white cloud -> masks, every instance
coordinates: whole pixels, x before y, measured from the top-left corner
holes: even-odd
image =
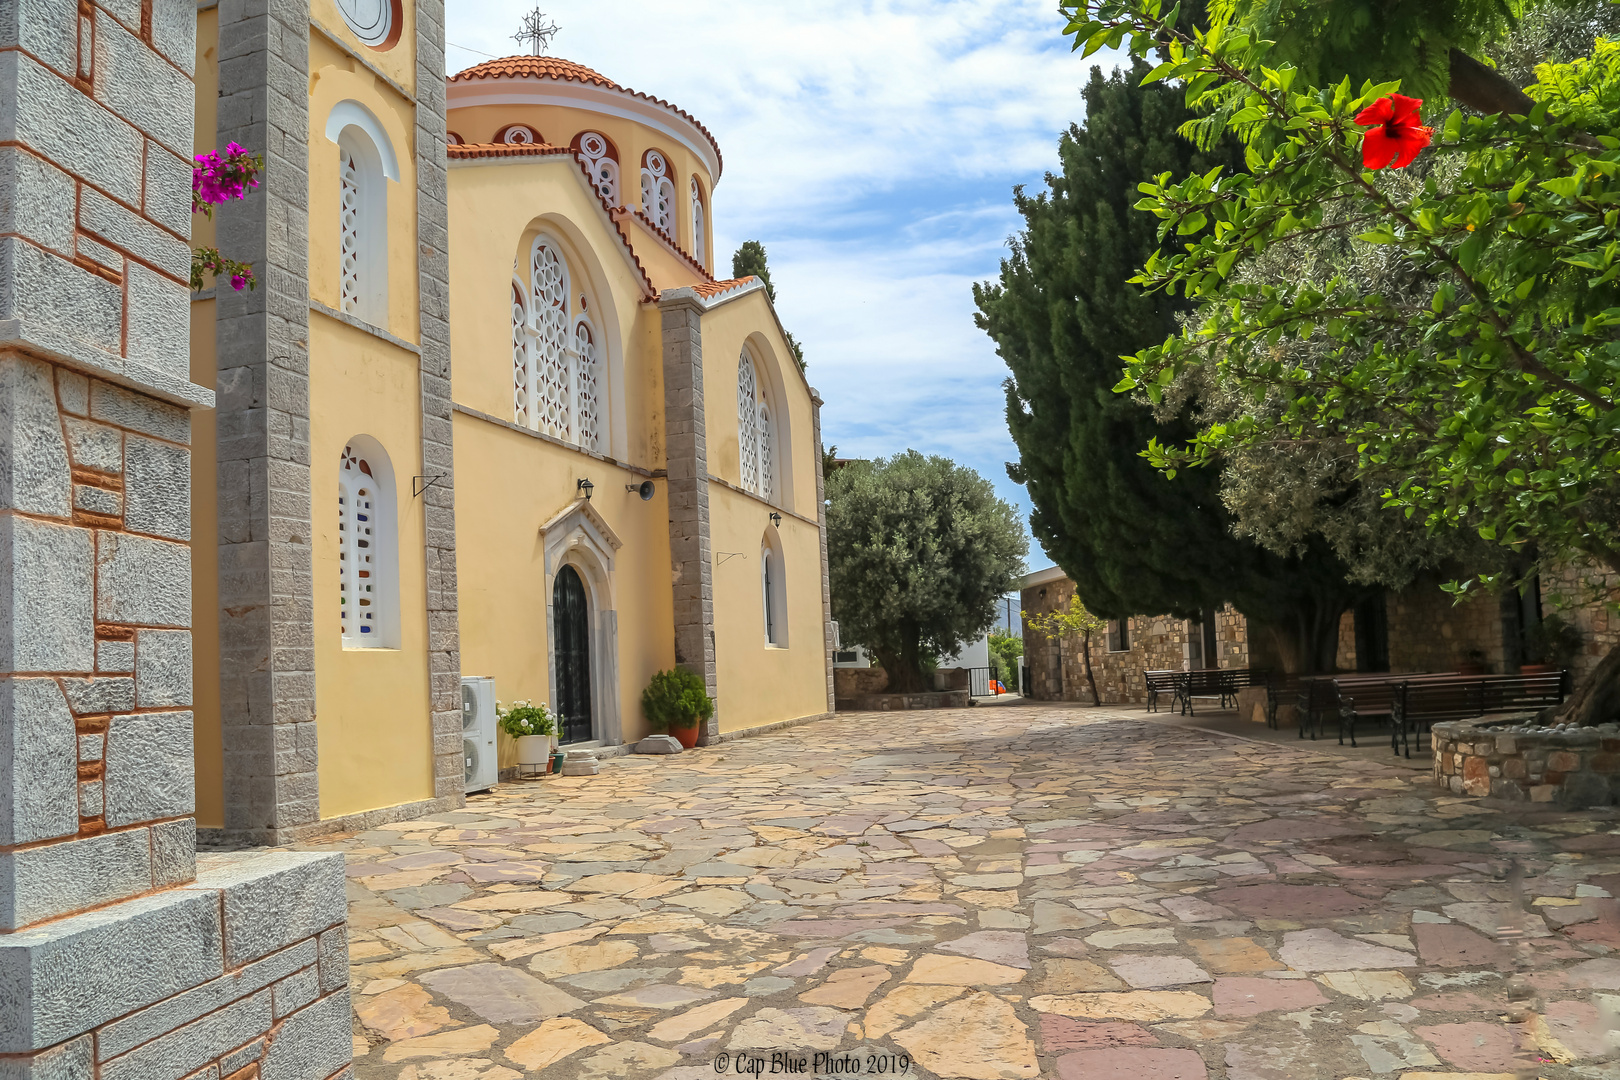
[[[593,67],[621,83],[672,101],[701,119],[718,139],[726,160],[714,200],[717,248],[726,253],[751,237],[767,244],[783,320],[805,346],[812,381],[825,397],[824,436],[844,454],[881,455],[911,447],[941,453],[980,469],[1010,501],[1028,501],[1006,477],[1003,463],[1015,455],[1005,428],[1001,381],[1007,376],[988,338],[973,325],[972,281],[994,277],[1007,238],[1020,224],[1010,200],[1014,183],[1036,188],[1056,160],[1056,137],[1080,112],[1079,90],[1090,66],[1072,55],[1052,0],[828,0],[796,5],[716,0],[665,3],[541,0],[545,12],[563,27],[551,52]],[[480,0],[449,5],[446,36],[453,44],[500,56],[517,50],[509,36],[535,0]],[[448,50],[451,71],[485,59],[454,46]]]

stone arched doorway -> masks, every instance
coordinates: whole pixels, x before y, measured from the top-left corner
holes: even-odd
[[[554,657],[557,690],[554,707],[562,722],[560,741],[565,744],[589,741],[593,738],[591,630],[592,622],[589,600],[585,586],[574,566],[564,564],[557,573],[553,589]]]
[[[565,722],[558,738],[564,743],[598,741],[607,745],[619,745],[621,737],[614,568],[615,554],[623,544],[586,498],[578,498],[541,526],[549,591],[547,618],[550,660],[550,704]]]

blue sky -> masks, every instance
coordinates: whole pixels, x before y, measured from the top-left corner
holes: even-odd
[[[1007,478],[1004,463],[1016,456],[1004,421],[1003,368],[989,339],[973,325],[972,282],[993,277],[1019,222],[1010,199],[1015,183],[1037,188],[1056,161],[1056,138],[1081,112],[1079,92],[1089,66],[1071,54],[1052,0],[828,0],[796,5],[717,0],[662,3],[544,0],[541,8],[563,28],[550,49],[636,89],[666,98],[696,115],[716,135],[726,159],[713,207],[717,249],[728,256],[746,238],[766,243],[782,320],[804,346],[810,380],[824,395],[824,439],[844,456],[872,457],[912,449],[948,456],[979,471],[1027,518],[1028,496]],[[510,36],[535,0],[459,0],[446,12],[449,71],[518,50]],[[1032,570],[1050,564],[1037,547],[1027,560]]]

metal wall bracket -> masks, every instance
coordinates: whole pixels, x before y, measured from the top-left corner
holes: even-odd
[[[413,498],[421,496],[426,489],[446,478],[447,473],[431,476],[413,476]]]

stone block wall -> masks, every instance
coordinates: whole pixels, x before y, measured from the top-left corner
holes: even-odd
[[[690,289],[667,290],[660,301],[663,366],[665,455],[668,479],[669,532],[672,564],[675,663],[703,677],[710,697],[715,700],[715,712],[703,726],[700,742],[706,744],[719,736],[721,701],[718,696],[713,621],[713,574],[702,358],[701,303]]]
[[[1620,619],[1613,606],[1620,597],[1620,576],[1591,564],[1569,566],[1556,573],[1541,575],[1543,615],[1558,613],[1570,622],[1582,633],[1583,648],[1570,665],[1576,682],[1590,673],[1607,653],[1620,643]]]
[[[1199,625],[1177,616],[1135,616],[1128,618],[1128,651],[1109,652],[1106,633],[1093,634],[1090,647],[1093,675],[1104,704],[1145,703],[1145,670],[1184,670],[1188,664],[1190,635],[1203,633]],[[1076,587],[1072,581],[1063,579],[1023,591],[1025,658],[1031,677],[1031,697],[1036,700],[1091,701],[1079,636],[1072,635],[1055,642],[1029,628],[1028,617],[1067,608]],[[1217,650],[1214,666],[1225,668],[1249,667],[1249,633],[1246,619],[1228,605],[1216,614]]]
[[[1524,728],[1524,717],[1505,717],[1488,725],[1463,721],[1437,724],[1433,728],[1434,779],[1439,787],[1458,794],[1584,807],[1620,804],[1620,723],[1593,728]]]
[[[0,1075],[58,1080],[169,1080],[257,1076],[258,1080],[322,1080],[351,1077],[352,1038],[342,858],[307,853],[204,855],[197,860],[196,879],[182,886],[8,935],[0,954],[0,1054],[21,1054],[21,1058],[0,1057]],[[17,1061],[22,1072],[6,1071]]]
[[[885,690],[888,684],[888,675],[882,668],[873,667],[869,668],[833,668],[833,677],[836,689],[836,700],[842,700],[865,695],[879,693]]]
[[[189,407],[214,403],[212,393],[189,382],[188,300],[194,0],[0,0],[0,932],[0,1076],[57,1080],[173,1080],[193,1076],[251,1075],[263,1080],[324,1080],[349,1074],[350,1047],[343,869],[339,855],[197,857],[194,817],[191,614]]]
[[[1482,654],[1487,672],[1502,673],[1505,658],[1500,609],[1496,597],[1482,594],[1458,605],[1433,582],[1420,581],[1399,593],[1390,593],[1386,602],[1390,666],[1392,671],[1451,671],[1470,660],[1470,653]],[[1340,668],[1355,671],[1353,613],[1346,614],[1350,626],[1348,654],[1341,653]]]

